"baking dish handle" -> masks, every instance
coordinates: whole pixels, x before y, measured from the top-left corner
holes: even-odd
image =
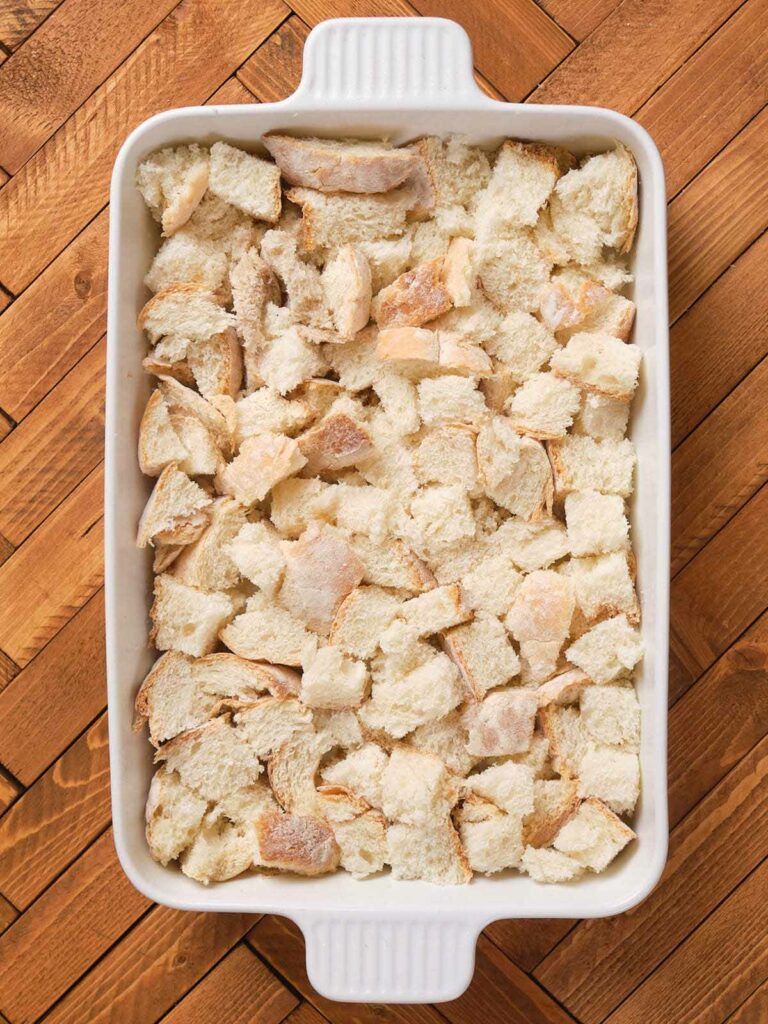
[[[466,917],[406,916],[392,917],[383,914],[338,912],[332,915],[325,913],[302,913],[295,918],[305,937],[307,971],[310,982],[320,995],[337,1001],[371,1003],[429,1003],[451,1000],[461,995],[469,985],[474,971],[475,949],[482,923]]]
[[[456,109],[466,103],[492,103],[474,81],[471,43],[466,32],[455,22],[441,18],[404,17],[400,18],[340,18],[322,22],[311,31],[305,43],[302,77],[297,91],[285,101],[286,105],[343,104],[346,109],[377,104],[401,109],[428,104]]]

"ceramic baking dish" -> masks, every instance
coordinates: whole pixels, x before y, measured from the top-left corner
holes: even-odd
[[[115,843],[124,870],[137,888],[157,903],[198,911],[277,913],[292,918],[305,933],[309,979],[320,993],[334,999],[389,1003],[439,1001],[459,996],[472,978],[477,933],[495,918],[601,917],[629,910],[649,893],[662,873],[667,845],[666,741],[669,532],[669,406],[665,191],[661,159],[649,135],[632,120],[604,108],[503,104],[487,98],[474,84],[470,41],[458,24],[440,19],[336,19],[314,28],[306,42],[302,82],[292,97],[280,103],[177,109],[150,118],[132,133],[119,152],[111,185],[106,452],[106,615],[112,793]],[[642,798],[633,824],[639,837],[606,872],[568,885],[542,886],[519,874],[476,879],[467,886],[446,889],[419,882],[395,882],[387,875],[360,882],[343,873],[311,880],[255,874],[206,887],[152,860],[144,839],[144,806],[153,763],[147,737],[131,731],[134,693],[156,655],[146,643],[152,582],[149,556],[134,546],[136,525],[152,483],[139,472],[136,455],[137,427],[152,384],[140,367],[146,344],[136,326],[137,313],[149,296],[141,280],[158,245],[158,230],[134,185],[136,166],[158,147],[192,141],[210,143],[220,139],[259,152],[261,134],[272,129],[329,136],[390,137],[397,144],[425,134],[465,133],[475,143],[492,146],[509,137],[560,143],[578,153],[608,149],[619,139],[633,151],[640,171],[640,222],[634,254],[635,340],[644,353],[642,385],[634,403],[631,432],[639,457],[633,519],[646,655],[637,683],[642,712]]]

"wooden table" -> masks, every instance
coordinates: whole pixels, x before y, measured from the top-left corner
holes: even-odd
[[[766,109],[768,0],[513,0],[378,0],[199,0],[0,0],[0,416],[0,833],[0,1012],[10,1021],[220,1024],[380,1021],[524,1024],[671,1024],[768,1021],[768,675],[767,385],[768,119]],[[159,109],[188,104],[276,100],[293,90],[299,77],[302,45],[310,26],[331,15],[422,15],[455,16],[473,36],[479,81],[489,92],[513,100],[602,104],[635,116],[654,136],[665,159],[668,188],[674,454],[670,747],[671,853],[665,876],[655,893],[631,915],[605,920],[496,923],[479,942],[476,978],[465,997],[440,1007],[376,1008],[327,1003],[307,985],[300,935],[282,919],[186,914],[151,905],[127,881],[116,861],[110,830],[103,644],[102,543],[102,455],[108,180],[116,149],[132,127]]]

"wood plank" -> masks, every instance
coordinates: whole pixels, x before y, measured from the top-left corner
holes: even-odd
[[[671,569],[673,575],[680,571],[691,559],[738,511],[768,479],[768,418],[765,414],[765,398],[768,393],[768,359],[764,359],[695,430],[675,451],[672,461],[672,536]]]
[[[93,347],[106,330],[108,213],[105,209],[91,223],[14,303],[0,319],[0,406],[18,421],[24,418],[55,384]]]
[[[326,1018],[324,1017],[308,1003],[304,1002],[285,1019],[290,1024],[324,1024]]]
[[[768,732],[768,688],[765,684],[768,667],[768,611],[752,626],[672,708],[669,718],[668,772],[669,776],[669,812],[671,825],[677,824]]]
[[[453,1024],[464,1024],[468,1021],[482,1021],[488,1024],[571,1024],[573,1019],[539,986],[513,963],[489,940],[481,936],[478,942],[475,973],[472,982],[466,992],[456,1000],[441,1004],[440,1011]]]
[[[1,289],[0,290],[0,312],[4,311],[12,301],[12,296],[8,293]],[[5,172],[0,169],[0,186],[6,182],[9,177]]]
[[[0,814],[6,811],[16,800],[22,791],[21,786],[3,770],[2,766],[0,766]]]
[[[303,46],[309,31],[308,26],[297,15],[292,15],[254,53],[237,72],[238,79],[257,97],[263,102],[276,102],[286,97],[297,89],[301,77]]]
[[[506,956],[521,969],[530,973],[561,940],[577,922],[573,920],[561,919],[513,919],[496,921],[485,929],[485,933],[492,942],[499,947]]]
[[[694,677],[705,671],[763,611],[768,605],[768,532],[764,527],[768,510],[768,487],[764,486],[683,570],[672,583],[671,594],[672,607],[670,641],[679,659]]]
[[[577,41],[581,41],[587,36],[610,14],[618,7],[621,0],[539,0],[539,5]]]
[[[103,337],[0,445],[0,477],[4,482],[0,502],[0,530],[17,548],[103,458],[106,342]]]
[[[109,772],[107,742],[107,720],[104,714],[32,787],[26,791],[0,820],[0,891],[20,909],[26,908],[79,854],[90,842],[106,829],[110,819]]]
[[[0,693],[4,690],[20,671],[19,666],[10,658],[4,652],[0,651]],[[4,560],[0,557],[0,563]]]
[[[99,591],[87,603],[0,695],[0,760],[25,786],[29,786],[76,738],[103,709],[106,702],[104,635],[104,591]]]
[[[13,422],[0,410],[0,442],[9,435],[13,428]]]
[[[0,938],[0,1005],[14,1023],[36,1020],[151,906],[151,902],[134,888],[118,863],[111,829],[94,843]]]
[[[671,1018],[677,1024],[693,1024],[702,1020],[720,1021],[739,1005],[768,975],[768,901],[764,898],[768,889],[768,861],[765,861],[739,889],[703,923],[695,933],[607,1020],[606,1024],[668,1024]]]
[[[207,104],[212,105],[229,105],[236,104],[251,103],[255,101],[254,95],[239,81],[237,77],[232,76],[207,100]]]
[[[728,1018],[726,1024],[764,1024],[768,1017],[768,979],[749,996],[747,1000]]]
[[[0,935],[18,918],[18,912],[14,906],[4,897],[0,895]]]
[[[0,626],[0,645],[20,667],[24,667],[35,655],[96,591],[103,582],[103,522],[103,466],[101,465],[88,475],[22,546],[0,568],[0,606],[5,610]]]
[[[739,0],[624,0],[541,85],[531,97],[533,102],[549,103],[553,102],[608,106],[631,115],[740,5]]]
[[[671,834],[669,859],[661,881],[651,895],[629,913],[615,917],[585,921],[578,925],[537,969],[533,975],[584,1024],[596,1024],[634,990],[764,858],[768,834],[768,806],[764,798],[768,767],[768,739],[764,739],[682,822]],[[664,1023],[678,1020],[665,999],[661,1002],[669,1014]],[[715,963],[709,960],[706,967],[711,973]]]
[[[91,0],[68,0],[55,10],[29,41],[0,70],[0,163],[13,175],[34,153],[167,15],[179,0],[134,0],[130,3],[114,4],[93,4]]]
[[[764,233],[704,294],[673,326],[670,337],[672,404],[672,443],[675,448],[768,352],[768,344],[763,325],[768,321],[768,293],[763,286],[764,270],[768,257],[768,233]]]
[[[768,107],[738,135],[670,205],[668,241],[670,289],[670,320],[675,321],[698,297],[763,231],[768,223],[768,164],[764,159],[765,148],[768,143]]]
[[[304,941],[300,931],[294,923],[285,918],[265,915],[258,924],[247,934],[247,941],[261,957],[267,961],[302,997],[308,1001],[333,1024],[359,1024],[363,1021],[375,1020],[380,1024],[444,1024],[444,1018],[431,1006],[415,1004],[411,1005],[360,1004],[335,1002],[318,995],[310,984],[306,972]]]
[[[464,27],[472,40],[475,64],[497,89],[510,101],[521,100],[574,49],[574,44],[567,34],[532,0],[488,0],[481,4],[468,4],[462,0],[413,0],[414,5],[422,15],[452,18]]]
[[[208,0],[184,0],[114,73],[0,191],[0,263],[3,283],[16,293],[26,287],[106,202],[108,182],[116,152],[129,131],[152,113],[184,103],[189,104],[206,100],[290,11],[280,0],[232,0],[224,5]]]
[[[389,16],[393,17],[414,16],[415,9],[405,0],[291,0],[291,8],[306,24],[313,26],[326,19],[341,17]]]
[[[62,0],[0,0],[0,41],[11,50],[15,49],[34,32],[37,27],[58,7]]]
[[[246,945],[242,944],[233,949],[169,1014],[162,1018],[164,1024],[196,1024],[214,1020],[219,1024],[279,1024],[300,1002]]]
[[[191,913],[158,906],[143,918],[52,1010],[46,1020],[46,1024],[104,1024],[108,1021],[153,1022],[169,1009],[240,940],[254,920],[252,915]]]
[[[673,196],[705,166],[760,110],[768,100],[768,63],[763,58],[768,47],[768,0],[749,0],[643,106],[635,117],[651,132],[664,160],[668,197]],[[717,117],[700,118],[701,110],[717,110]]]

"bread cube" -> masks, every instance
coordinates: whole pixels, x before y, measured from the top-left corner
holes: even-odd
[[[194,144],[167,148],[154,153],[138,166],[136,178],[136,184],[156,220],[161,222],[164,235],[170,236],[187,222],[202,198],[209,184],[209,153],[204,147]]]
[[[363,577],[363,566],[344,536],[332,527],[312,523],[296,542],[284,541],[282,547],[286,562],[284,580],[277,597],[280,604],[314,631],[324,636],[328,635],[339,607],[345,598],[359,585]]]
[[[534,774],[532,768],[526,765],[516,764],[510,760],[501,764],[495,765],[467,778],[465,784],[470,791],[490,801],[506,813],[520,821],[534,811]]]
[[[508,815],[501,815],[484,821],[468,822],[460,824],[460,837],[471,871],[489,875],[508,868],[519,867],[523,851],[520,820]]]
[[[506,411],[513,426],[520,433],[543,440],[549,440],[564,436],[581,404],[580,392],[575,385],[560,379],[554,373],[536,373],[529,377],[526,381],[512,396],[506,404]]]
[[[554,476],[556,494],[564,496],[574,490],[583,491],[593,490],[608,494],[618,494],[627,499],[632,492],[636,455],[634,445],[627,439],[617,441],[609,440],[596,441],[591,437],[571,435],[547,443]]]
[[[444,648],[459,669],[469,699],[480,700],[491,689],[508,683],[520,671],[520,661],[508,638],[506,631],[497,617],[482,615],[471,622],[448,629],[443,636]]]
[[[597,441],[606,440],[620,441],[625,436],[629,419],[630,404],[619,399],[609,398],[598,394],[586,392],[583,396],[581,409],[574,419],[573,433],[589,435]]]
[[[579,333],[573,335],[564,348],[555,352],[551,360],[551,368],[555,375],[568,380],[582,389],[624,401],[630,401],[638,384],[641,351],[638,347],[619,340],[607,334],[595,333]]]
[[[543,445],[530,437],[520,437],[509,420],[500,416],[494,416],[483,425],[478,434],[476,446],[480,481],[488,497],[513,514],[527,520],[539,520],[546,511],[551,513],[553,494],[552,473]]]
[[[457,583],[434,588],[423,594],[406,601],[400,606],[400,617],[413,634],[418,637],[433,635],[465,621],[471,617],[471,612],[463,602],[461,588]]]
[[[276,604],[264,594],[257,593],[249,598],[246,610],[220,631],[221,640],[228,649],[244,658],[267,661],[282,665],[300,666],[306,656],[316,645],[316,640],[306,629],[303,623],[284,608]]]
[[[352,656],[366,659],[373,657],[379,646],[379,639],[389,626],[402,604],[401,600],[391,593],[377,586],[360,586],[351,592],[340,605],[333,622],[330,635],[330,641]]]
[[[276,484],[299,471],[308,462],[295,440],[279,434],[260,434],[248,438],[242,443],[239,453],[232,462],[222,468],[217,476],[218,486],[223,493],[230,494],[244,506],[249,506],[263,499]]]
[[[424,826],[435,825],[447,817],[458,798],[459,790],[442,761],[432,754],[417,750],[405,745],[395,746],[382,776],[382,810],[388,819],[408,824]]]
[[[316,138],[297,138],[279,133],[270,133],[264,136],[264,144],[288,183],[329,192],[377,193],[386,192],[402,184],[413,171],[417,162],[416,156],[408,150],[396,149],[385,143],[351,140],[331,140]]]
[[[366,743],[358,749],[350,752],[341,760],[331,764],[322,769],[320,774],[324,781],[331,785],[345,787],[364,799],[373,807],[381,810],[382,802],[382,781],[384,772],[388,763],[388,755],[376,743]]]
[[[608,683],[632,670],[641,659],[644,652],[644,646],[639,631],[630,624],[625,614],[620,614],[599,623],[573,643],[565,652],[567,659],[585,672],[596,683]]]
[[[458,835],[449,820],[427,828],[403,824],[393,824],[387,831],[387,862],[391,864],[393,879],[418,879],[440,885],[464,884],[470,881],[472,873]]]
[[[582,721],[588,737],[597,744],[615,746],[631,752],[639,752],[640,738],[640,708],[636,692],[633,687],[615,686],[596,686],[592,685],[584,688],[581,694],[580,703]]]
[[[339,646],[332,645],[320,648],[304,662],[300,694],[301,701],[310,707],[334,710],[358,707],[365,698],[369,680],[368,672],[364,663],[347,657]]]
[[[208,593],[179,582],[166,573],[155,577],[154,600],[150,612],[153,625],[150,636],[156,648],[161,651],[174,650],[193,656],[201,656],[214,651],[220,630],[231,620],[235,613],[235,603],[227,593]]]
[[[531,237],[521,231],[507,238],[487,241],[477,245],[475,251],[476,268],[483,291],[500,312],[507,313],[513,310],[531,312],[539,308],[541,292],[549,281],[552,262]]]
[[[572,555],[577,556],[608,553],[626,549],[629,544],[629,526],[625,513],[624,499],[617,495],[607,495],[594,491],[577,491],[567,495],[564,503],[568,540]]]
[[[501,322],[498,329],[485,344],[486,350],[500,362],[510,373],[515,383],[522,384],[541,370],[559,346],[550,330],[530,313],[519,310],[513,310],[506,315]]]
[[[435,379],[425,379],[418,384],[419,407],[419,415],[426,426],[433,426],[442,422],[451,421],[475,425],[479,423],[488,412],[483,396],[476,388],[476,384],[472,379],[452,374]]]
[[[522,580],[509,553],[503,551],[481,560],[477,566],[460,578],[464,602],[475,612],[495,616],[503,616],[510,608]]]
[[[626,552],[615,552],[607,555],[571,559],[562,569],[573,581],[577,607],[586,624],[591,624],[623,612],[631,624],[637,625],[640,619],[639,606],[633,575]]]
[[[576,813],[559,831],[553,842],[555,849],[568,855],[586,868],[596,872],[603,871],[614,858],[632,839],[636,838],[635,833],[598,799],[590,798],[583,802]]]
[[[509,689],[490,693],[480,703],[468,706],[463,715],[463,722],[468,731],[467,749],[472,754],[482,757],[501,756],[522,753],[529,749],[533,734],[537,703],[535,694],[529,689]]]
[[[530,876],[536,882],[546,884],[556,884],[571,881],[584,871],[583,866],[575,859],[557,850],[546,848],[536,848],[528,845],[524,850],[521,860],[521,870]]]

